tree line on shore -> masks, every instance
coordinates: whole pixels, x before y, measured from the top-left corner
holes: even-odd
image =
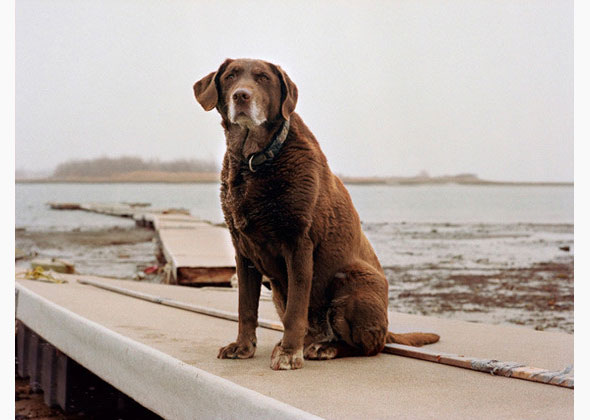
[[[97,177],[141,171],[178,173],[183,172],[194,172],[205,173],[218,172],[219,170],[214,162],[197,159],[180,159],[169,161],[161,161],[158,159],[145,160],[138,157],[121,157],[117,158],[101,157],[102,158],[72,160],[59,164],[53,172],[53,178],[86,177]]]

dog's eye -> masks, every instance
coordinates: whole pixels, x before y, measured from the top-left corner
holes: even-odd
[[[256,76],[256,80],[259,82],[265,82],[269,80],[269,77],[265,74],[260,74]]]
[[[236,76],[232,73],[228,74],[225,78],[227,80],[233,80],[235,77]]]

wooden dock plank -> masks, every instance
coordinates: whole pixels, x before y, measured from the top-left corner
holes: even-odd
[[[158,233],[166,254],[168,254],[176,267],[231,267],[235,266],[235,255],[229,232],[225,229],[207,225],[188,229],[161,229]]]
[[[229,285],[231,277],[235,271],[235,255],[231,238],[227,229],[207,224],[195,223],[189,226],[168,228],[163,222],[157,233],[165,259],[172,265],[172,271],[175,282],[179,284],[218,284]]]

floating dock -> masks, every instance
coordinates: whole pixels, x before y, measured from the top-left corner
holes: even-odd
[[[230,280],[235,271],[235,254],[230,234],[226,228],[204,222],[190,215],[176,214],[144,214],[134,216],[139,225],[152,227],[156,232],[161,251],[171,269],[171,283],[183,285],[194,285],[205,286],[209,285],[230,286]]]
[[[82,210],[107,215],[134,219],[137,225],[154,229],[157,237],[161,252],[167,263],[168,282],[172,284],[207,286],[230,286],[230,280],[235,272],[235,254],[229,231],[225,228],[208,223],[190,215],[186,209],[153,209],[146,203],[49,203],[50,207],[57,210]]]
[[[306,361],[303,370],[273,372],[269,367],[271,350],[282,335],[279,331],[259,328],[257,352],[254,358],[246,360],[221,360],[216,358],[218,348],[236,339],[237,325],[234,321],[216,318],[123,295],[78,282],[89,280],[154,296],[232,313],[237,311],[237,293],[231,289],[193,288],[73,275],[58,275],[68,283],[56,284],[22,279],[17,275],[16,317],[34,333],[60,351],[145,407],[165,418],[174,419],[213,418],[217,419],[314,418],[341,419],[354,418],[469,419],[476,418],[505,419],[573,419],[573,389],[499,376],[383,353],[371,358],[346,358],[327,361]],[[431,331],[441,335],[441,341],[425,348],[431,350],[497,360],[516,361],[557,372],[574,363],[572,334],[536,331],[517,326],[496,326],[396,313],[390,313],[390,328],[396,332]],[[262,299],[260,305],[260,318],[278,321],[272,302]],[[28,360],[38,363],[43,357],[29,354]]]

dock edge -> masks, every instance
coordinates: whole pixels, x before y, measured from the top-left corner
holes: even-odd
[[[210,418],[223,419],[239,418],[244,419],[320,419],[317,416],[244,387],[183,362],[171,356],[115,332],[68,310],[36,294],[20,284],[16,283],[16,318],[23,322],[35,332],[68,356],[145,407],[165,418],[178,419]]]

